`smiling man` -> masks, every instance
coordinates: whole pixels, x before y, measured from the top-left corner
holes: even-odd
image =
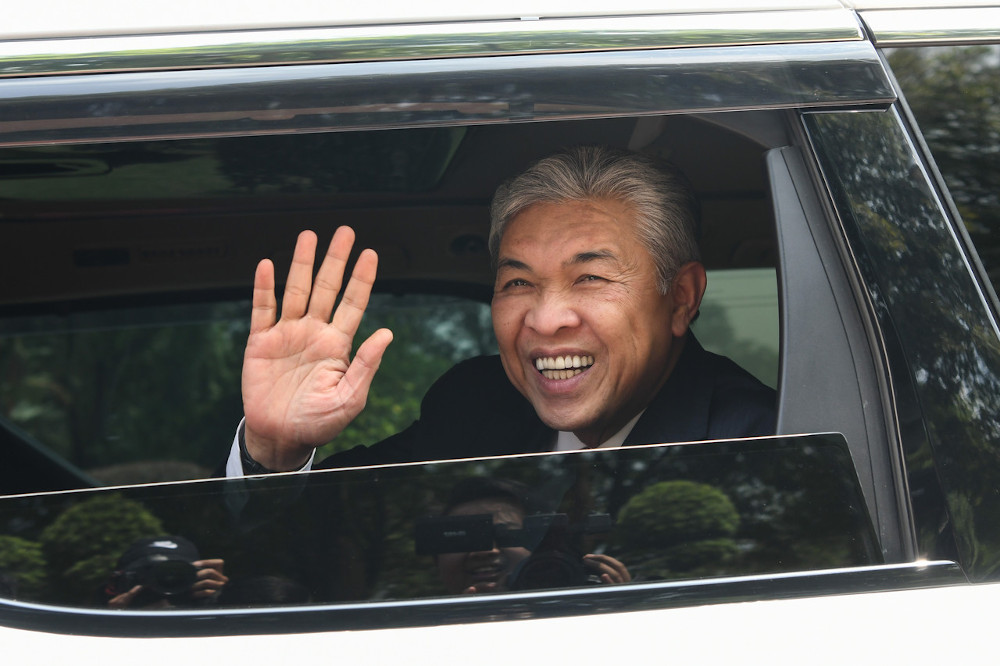
[[[322,467],[402,462],[774,434],[774,393],[728,359],[704,351],[689,331],[706,288],[706,273],[699,259],[697,203],[681,174],[638,154],[602,147],[581,147],[543,159],[498,189],[491,210],[490,248],[496,276],[491,315],[501,355],[464,361],[443,376],[424,397],[420,419],[404,431],[370,447],[359,447],[327,458]],[[315,448],[335,438],[359,414],[392,333],[382,328],[349,354],[375,279],[377,258],[371,250],[361,252],[339,306],[334,309],[355,235],[348,227],[338,228],[313,282],[316,235],[306,231],[299,236],[278,319],[272,263],[261,261],[255,279],[252,319],[243,372],[244,421],[237,434],[226,469],[228,475],[309,468]]]

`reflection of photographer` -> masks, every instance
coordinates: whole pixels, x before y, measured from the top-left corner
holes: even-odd
[[[628,574],[623,565],[618,572],[612,564],[621,564],[609,556],[586,555],[581,538],[585,535],[607,533],[611,528],[611,518],[606,514],[596,514],[588,516],[580,524],[571,524],[566,514],[554,513],[525,516],[522,529],[511,530],[501,527],[497,533],[497,543],[519,543],[531,551],[531,555],[519,563],[512,572],[508,585],[510,590],[517,590],[579,586],[604,582],[624,582],[624,580],[610,580],[613,572]],[[601,571],[601,563],[607,564],[611,571]],[[609,580],[604,580],[602,574],[607,575]]]
[[[229,579],[223,573],[223,559],[201,559],[196,546],[181,536],[161,536],[137,540],[123,553],[103,590],[109,607],[152,609],[197,605],[213,598]]]
[[[590,516],[581,524],[571,524],[566,514],[527,514],[525,488],[511,481],[473,478],[456,485],[443,516],[417,522],[416,549],[419,554],[434,554],[442,581],[450,593],[463,593],[576,586],[591,583],[621,583],[630,581],[631,577],[625,566],[613,557],[601,554],[585,554],[581,543],[583,535],[605,532],[611,528],[609,516]]]

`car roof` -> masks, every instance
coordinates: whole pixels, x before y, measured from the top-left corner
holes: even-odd
[[[131,0],[94,0],[84,3],[67,0],[42,0],[32,3],[19,3],[6,8],[0,39],[16,39],[96,35],[140,34],[249,29],[433,23],[441,22],[694,13],[711,13],[753,10],[830,9],[844,7],[838,0],[771,0],[750,3],[743,0],[686,0],[664,3],[660,0],[631,0],[610,4],[604,0],[509,0],[505,2],[470,3],[465,0],[438,0],[418,3],[390,0],[374,3],[335,3],[312,0],[287,0],[281,3],[249,2],[234,0],[175,0],[169,3],[137,3]]]

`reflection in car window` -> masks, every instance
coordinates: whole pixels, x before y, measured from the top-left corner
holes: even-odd
[[[15,318],[0,321],[0,423],[27,446],[40,447],[74,464],[104,486],[206,477],[219,463],[219,448],[230,442],[243,410],[240,395],[240,369],[249,326],[250,302],[237,301]],[[417,417],[421,398],[436,378],[460,359],[496,351],[487,303],[452,296],[376,294],[363,325],[362,336],[381,326],[391,327],[405,343],[391,346],[362,416],[337,439],[338,448],[370,443],[402,429]]]
[[[890,64],[960,213],[965,226],[976,247],[995,290],[1000,290],[1000,153],[997,149],[1000,131],[1000,45],[973,45],[969,46],[906,48],[892,50],[889,54]]]
[[[11,584],[7,597],[73,606],[158,609],[424,598],[456,594],[590,586],[860,566],[881,562],[881,554],[844,438],[833,434],[649,446],[341,470],[0,498],[0,565]]]
[[[815,114],[805,117],[823,170],[850,239],[886,338],[897,340],[907,354],[893,371],[896,387],[908,386],[919,399],[919,407],[900,407],[904,452],[920,551],[969,563],[967,572],[973,579],[996,578],[1000,569],[1000,532],[996,519],[1000,506],[994,485],[1000,467],[996,453],[1000,437],[1000,340],[988,311],[955,238],[923,172],[917,167],[898,114],[876,112],[848,114]],[[897,390],[897,399],[904,405],[908,391]],[[948,526],[953,522],[962,538],[957,541]]]

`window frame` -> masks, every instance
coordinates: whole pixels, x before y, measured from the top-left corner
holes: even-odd
[[[790,116],[811,109],[885,109],[896,100],[882,62],[868,42],[721,47],[619,53],[561,54],[425,61],[345,64],[28,78],[1,81],[0,145],[16,146],[37,142],[123,141],[137,138],[219,136],[469,123],[518,122],[609,116],[789,109]],[[856,569],[628,586],[622,588],[410,602],[393,602],[250,611],[183,612],[166,615],[136,611],[79,611],[0,601],[0,624],[58,632],[116,636],[244,635],[431,625],[625,611],[928,586],[965,582],[961,569],[952,562],[909,562]],[[282,94],[292,77],[296,86],[320,86],[312,95],[336,97],[342,81],[354,86],[360,113],[343,122],[309,122],[282,112],[267,113],[266,101]],[[864,319],[852,303],[844,336],[867,395],[886,397]],[[785,163],[788,177],[773,189],[774,198],[791,197],[790,187],[811,189],[804,165],[787,151],[772,158],[772,169]],[[762,76],[766,85],[749,95],[744,91],[746,70],[718,79],[706,78],[708,89],[688,86],[688,74],[712,72],[742,62]],[[454,90],[481,91],[497,113],[462,112],[447,97]],[[119,123],[128,117],[152,113],[156,105],[128,108],[147,95],[158,95],[159,103],[178,107],[152,124]],[[400,88],[443,106],[416,120],[405,115],[413,97],[387,98],[385,91]],[[178,101],[201,90],[200,104],[224,103],[225,111],[202,122]],[[644,89],[635,77],[622,84],[618,75],[625,70],[660,74],[656,89]],[[883,540],[891,525],[902,522],[891,503],[875,510]],[[831,313],[852,291],[844,275],[823,307]],[[807,200],[805,219],[815,234],[830,219]],[[607,107],[607,90],[634,85],[640,94]],[[842,264],[825,237],[816,252],[828,269]],[[893,559],[912,559],[903,537],[888,546]],[[860,78],[864,82],[845,95],[835,82]],[[784,371],[790,378],[803,369],[786,359]],[[113,111],[105,115],[92,110],[95,97]],[[583,91],[566,99],[560,95],[585,80]],[[682,83],[689,94],[670,97],[671,85]],[[794,430],[809,423],[785,419],[783,427]],[[225,106],[226,99],[257,100],[251,104]],[[787,269],[781,279],[794,282],[795,275]],[[312,107],[331,112],[328,101]],[[48,108],[41,120],[31,114]]]

